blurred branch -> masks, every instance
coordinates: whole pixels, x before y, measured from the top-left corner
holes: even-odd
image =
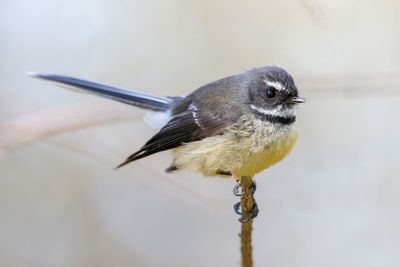
[[[99,102],[94,105],[85,103],[64,106],[51,109],[31,114],[6,122],[0,123],[0,153],[4,153],[8,149],[13,148],[31,142],[46,138],[56,134],[83,128],[135,118],[140,113],[127,106]]]
[[[0,122],[0,158],[6,155],[7,150],[12,149],[59,134],[80,129],[98,126],[104,124],[116,123],[128,120],[134,120],[142,117],[143,112],[128,105],[123,105],[105,101],[97,101],[88,103],[70,104],[33,113],[5,122]],[[150,183],[152,187],[173,197],[182,198],[187,202],[189,198],[190,204],[196,204],[200,203],[202,207],[211,207],[223,210],[224,205],[221,202],[221,198],[215,198],[213,195],[194,187],[185,180],[163,179],[159,179],[155,182],[148,178],[161,177],[160,172],[152,168],[142,165],[146,172],[154,174],[144,178],[146,183]],[[107,157],[104,155],[100,156],[94,152],[90,151],[72,141],[68,142],[64,138],[63,141],[56,140],[52,140],[48,143],[71,151],[85,157],[87,157],[111,168],[118,163],[110,152],[114,148],[111,146],[107,147]],[[186,194],[178,194],[171,187],[185,193]],[[107,146],[107,143],[102,143],[102,147]],[[114,155],[120,155],[116,151]]]

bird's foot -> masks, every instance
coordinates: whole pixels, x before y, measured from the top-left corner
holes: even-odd
[[[244,195],[244,191],[243,191],[239,182],[237,182],[237,183],[234,187],[232,191],[235,196],[240,197]]]
[[[248,221],[257,217],[259,212],[259,209],[257,204],[255,201],[250,211],[248,212],[243,212],[241,208],[241,203],[239,202],[234,205],[234,210],[236,214],[243,216],[238,220],[242,223],[244,223]]]
[[[237,182],[237,183],[234,187],[232,191],[235,196],[240,197],[244,195],[244,192],[242,188],[241,189],[241,185],[240,182]],[[257,185],[255,181],[253,179],[251,188],[252,190],[251,197],[253,197],[256,191],[257,187]]]

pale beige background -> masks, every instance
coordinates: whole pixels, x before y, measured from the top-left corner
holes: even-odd
[[[286,161],[257,176],[257,198],[261,211],[254,224],[254,254],[256,266],[340,266],[387,267],[400,265],[400,181],[399,177],[400,83],[400,1],[315,1],[311,0],[283,1],[215,1],[153,0],[149,1],[1,0],[0,5],[0,143],[3,149],[0,164],[0,266],[14,267],[23,266],[167,266],[171,267],[240,266],[238,231],[240,226],[231,207],[237,199],[231,194],[234,181],[203,178],[192,173],[163,174],[170,160],[168,153],[152,156],[114,172],[113,167],[141,146],[155,131],[140,120],[142,112],[130,107],[86,95],[73,93],[25,76],[25,71],[44,71],[72,75],[162,96],[184,94],[209,81],[253,67],[271,64],[283,66],[292,73],[302,94],[309,100],[299,111],[299,127],[301,131],[298,144]],[[43,132],[52,133],[65,124],[79,129],[23,143]],[[103,124],[83,129],[93,120]]]

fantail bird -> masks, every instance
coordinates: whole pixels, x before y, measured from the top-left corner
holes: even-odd
[[[227,77],[202,86],[185,97],[176,97],[160,98],[70,77],[50,74],[32,74],[32,76],[89,92],[118,101],[141,108],[163,113],[168,116],[168,122],[148,141],[136,152],[127,158],[119,167],[158,152],[171,149],[173,154],[173,162],[165,171],[170,172],[186,169],[199,172],[206,176],[232,176],[236,178],[243,176],[251,177],[283,159],[290,151],[295,143],[297,136],[297,131],[295,126],[296,114],[296,104],[306,102],[299,95],[293,79],[284,69],[274,66],[267,66],[250,70],[243,73]]]

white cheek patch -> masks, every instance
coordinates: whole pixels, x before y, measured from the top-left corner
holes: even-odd
[[[250,106],[251,109],[255,110],[260,113],[267,115],[268,115],[287,118],[294,117],[296,116],[296,111],[294,107],[292,108],[287,108],[289,107],[284,108],[282,105],[278,105],[277,108],[269,110],[270,109],[266,109],[259,107],[256,106],[252,104]]]
[[[283,91],[287,89],[279,82],[275,81],[264,80],[265,84],[269,87],[274,87],[276,90]]]

